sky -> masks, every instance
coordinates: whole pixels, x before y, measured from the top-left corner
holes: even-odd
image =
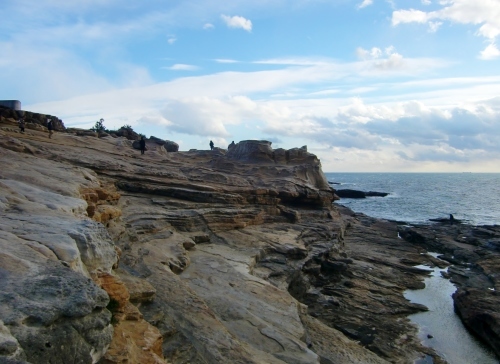
[[[0,0],[0,99],[21,101],[23,110],[56,115],[68,127],[91,128],[101,117],[109,130],[130,124],[139,133],[177,142],[181,150],[208,149],[210,139],[219,147],[226,148],[229,143],[252,139],[272,141],[272,148],[304,147],[319,157],[325,172],[500,172],[500,0],[87,0]]]

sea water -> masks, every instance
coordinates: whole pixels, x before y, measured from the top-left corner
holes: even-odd
[[[424,345],[435,349],[438,354],[451,364],[480,364],[495,364],[499,362],[493,351],[470,334],[454,311],[452,295],[457,288],[448,280],[442,277],[441,272],[447,269],[431,268],[424,266],[416,266],[419,268],[431,270],[431,275],[425,279],[425,289],[417,290],[409,290],[404,293],[405,298],[412,302],[422,304],[428,307],[429,311],[415,314],[409,316],[410,320],[419,326],[419,337]]]
[[[326,177],[334,189],[351,189],[363,191],[389,192],[387,197],[369,197],[365,199],[342,199],[336,202],[357,211],[373,217],[407,222],[411,224],[428,223],[430,218],[447,218],[451,212],[455,218],[474,225],[489,225],[500,224],[500,174],[447,173],[440,174],[427,173],[325,173]],[[428,306],[429,311],[416,314],[409,317],[419,328],[419,336],[424,345],[434,348],[437,352],[451,364],[479,363],[484,364],[499,363],[492,350],[481,343],[468,332],[454,311],[452,296],[456,288],[451,282],[441,276],[441,268],[430,269],[432,273],[425,281],[426,289],[405,291],[405,296],[408,300]]]
[[[325,173],[329,182],[336,183],[331,185],[335,189],[351,189],[363,191],[373,191],[390,193],[385,197],[369,197],[365,199],[342,199],[336,203],[344,205],[356,212],[361,212],[373,217],[402,221],[410,223],[426,223],[431,218],[447,218],[451,213],[455,217],[473,225],[489,225],[500,224],[500,174],[458,173]]]

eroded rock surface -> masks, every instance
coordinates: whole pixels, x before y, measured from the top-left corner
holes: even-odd
[[[58,132],[50,139],[42,132],[30,129],[23,135],[9,124],[1,124],[0,135],[0,261],[2,284],[0,288],[0,358],[41,363],[85,363],[403,363],[429,355],[442,362],[432,350],[421,346],[407,315],[426,308],[404,300],[404,289],[422,287],[426,272],[412,266],[419,263],[436,264],[436,259],[424,254],[426,247],[399,238],[396,224],[372,219],[332,205],[335,195],[322,173],[320,161],[304,147],[287,150],[271,148],[271,143],[263,141],[243,141],[228,150],[167,152],[164,144],[153,141],[145,156],[138,153],[126,137],[99,137]]]

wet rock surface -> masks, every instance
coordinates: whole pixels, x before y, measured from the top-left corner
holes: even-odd
[[[419,264],[443,264],[425,252],[438,251],[457,267],[449,274],[471,293],[456,301],[457,307],[491,296],[475,295],[472,289],[492,288],[496,274],[497,237],[485,228],[477,228],[466,244],[444,231],[437,240],[422,228],[401,228],[394,222],[373,219],[332,204],[335,197],[322,172],[319,160],[304,147],[287,150],[271,148],[271,142],[246,141],[235,144],[230,150],[170,152],[160,143],[156,143],[142,156],[126,137],[97,137],[57,132],[50,140],[42,131],[30,130],[21,135],[8,123],[0,123],[0,245],[0,301],[0,360],[22,360],[35,363],[65,363],[117,363],[121,362],[168,363],[406,363],[429,357],[436,363],[444,362],[430,349],[422,346],[407,315],[427,309],[403,299],[403,290],[421,288],[427,272],[413,266]],[[471,328],[490,330],[480,320],[485,311],[462,310],[464,319],[471,321]]]
[[[439,258],[447,261],[452,265],[448,271],[451,281],[459,287],[453,296],[455,309],[468,329],[492,348],[500,358],[500,297],[499,293],[500,261],[500,252],[498,248],[500,240],[500,226],[473,226],[455,222],[445,221],[440,223],[410,227],[401,226],[399,230],[402,237],[406,240],[427,250],[441,253]]]

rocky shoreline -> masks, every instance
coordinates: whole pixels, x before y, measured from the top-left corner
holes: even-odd
[[[456,307],[467,326],[499,352],[499,309],[496,282],[499,270],[499,227],[474,227],[458,224],[409,227],[355,213],[332,202],[337,198],[324,177],[319,160],[304,147],[287,150],[271,148],[271,143],[263,141],[242,141],[230,150],[170,152],[156,139],[149,139],[146,154],[141,156],[127,138],[59,131],[49,140],[41,125],[20,135],[12,118],[0,118],[0,277],[0,362],[29,363],[410,363],[429,356],[436,363],[445,363],[433,350],[422,346],[407,315],[427,309],[407,301],[403,295],[404,290],[422,288],[427,271],[413,267],[418,264],[443,265],[426,251],[438,251],[451,264],[450,277],[460,287],[454,297]]]

